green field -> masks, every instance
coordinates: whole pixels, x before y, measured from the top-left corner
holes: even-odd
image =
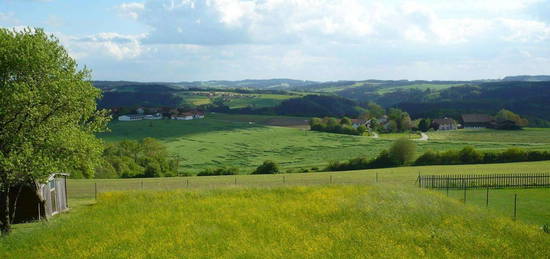
[[[441,90],[446,89],[451,87],[462,86],[465,84],[414,84],[412,85],[400,86],[384,88],[378,91],[379,94],[394,92],[399,90],[412,89],[424,90],[428,89],[435,90]]]
[[[550,161],[539,162],[481,165],[409,167],[343,172],[273,175],[256,175],[201,177],[99,180],[72,180],[68,182],[71,211],[60,215],[48,222],[15,225],[14,234],[0,241],[0,258],[40,258],[46,254],[57,258],[74,257],[82,258],[214,257],[289,258],[348,257],[489,257],[494,258],[511,257],[544,258],[550,253],[550,236],[540,231],[540,225],[550,223],[550,189],[508,189],[490,190],[490,207],[485,210],[485,191],[468,190],[466,204],[462,201],[463,191],[451,191],[448,199],[445,191],[432,191],[416,188],[415,180],[418,174],[477,174],[523,172],[550,173]],[[513,194],[519,194],[517,221],[512,221]],[[99,191],[98,200],[94,203],[95,187]]]
[[[293,98],[298,98],[309,93],[302,92],[293,94],[242,94],[238,93],[214,91],[215,96],[208,96],[189,93],[185,92],[178,94],[178,96],[182,97],[185,103],[198,106],[200,105],[211,104],[215,98],[224,98],[227,100],[223,103],[229,107],[229,108],[234,109],[249,107],[257,108],[272,107],[279,105],[282,101]],[[231,94],[235,96],[221,96],[224,94]]]
[[[49,257],[108,258],[193,257],[296,258],[407,257],[523,257],[543,258],[549,254],[550,238],[536,226],[514,221],[497,213],[474,206],[466,206],[443,195],[410,187],[381,184],[373,186],[284,187],[268,189],[239,189],[150,192],[103,193],[96,204],[77,209],[50,222],[39,224],[24,230],[18,230],[0,243],[0,258],[36,258],[45,255]]]
[[[517,173],[550,173],[550,161],[536,162],[492,164],[474,165],[430,166],[406,167],[366,170],[343,172],[302,173],[271,175],[250,175],[228,176],[158,178],[140,179],[70,179],[68,193],[75,202],[86,201],[94,198],[96,191],[99,193],[115,191],[146,190],[198,189],[196,190],[242,187],[269,187],[338,184],[351,184],[372,185],[377,183],[394,185],[397,189],[401,186],[416,186],[416,179],[419,174],[427,175],[432,174],[494,174]],[[528,189],[524,190],[490,190],[490,207],[508,216],[512,215],[512,205],[513,193],[518,192],[520,203],[518,218],[526,222],[538,224],[550,223],[550,189]],[[467,203],[485,207],[485,190],[469,190],[467,194]],[[448,194],[453,198],[463,199],[463,191],[452,191]]]
[[[427,133],[432,140],[443,140],[465,142],[463,141],[472,142],[490,142],[513,143],[550,143],[550,130],[545,128],[525,128],[524,130],[516,131],[497,130],[485,129],[466,129],[451,131],[440,131]]]
[[[248,173],[265,160],[273,160],[279,163],[284,169],[299,168],[325,167],[329,161],[348,159],[361,156],[374,157],[381,151],[388,148],[394,139],[403,135],[381,135],[380,139],[356,136],[307,131],[298,128],[268,126],[287,123],[305,126],[307,118],[251,115],[239,115],[209,114],[204,120],[181,121],[166,120],[158,121],[114,122],[110,125],[112,132],[99,135],[107,141],[116,141],[124,139],[141,139],[147,137],[153,137],[160,140],[168,146],[169,151],[180,156],[182,171],[194,173],[205,168],[225,166],[234,166],[242,169],[240,173]],[[452,149],[460,149],[466,146],[473,146],[480,150],[494,150],[512,147],[520,147],[528,149],[550,150],[550,143],[526,137],[524,142],[519,143],[501,142],[496,142],[500,137],[495,138],[494,142],[472,141],[460,140],[465,131],[456,131],[457,136],[451,136],[447,139],[435,139],[428,141],[417,142],[419,154],[429,149],[436,151]],[[550,133],[550,130],[532,130],[536,132]],[[530,133],[530,129],[515,134]],[[540,138],[544,138],[544,134],[540,134]]]
[[[379,134],[379,137],[382,139],[391,139],[393,140],[401,138],[412,139],[416,139],[420,138],[420,134],[414,133],[387,133],[383,134]]]
[[[279,105],[283,101],[292,98],[297,98],[302,96],[292,95],[288,95],[266,94],[250,94],[252,95],[247,95],[241,98],[236,98],[232,99],[226,103],[231,109],[240,108],[251,107],[258,108],[269,107],[273,107]]]

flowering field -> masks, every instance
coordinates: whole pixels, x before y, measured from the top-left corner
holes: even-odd
[[[550,237],[535,226],[511,221],[474,206],[465,206],[440,194],[414,188],[380,185],[367,187],[366,186],[283,187],[268,189],[236,189],[157,192],[117,192],[101,194],[97,204],[70,213],[61,218],[25,231],[19,231],[0,242],[0,258],[38,258],[42,257],[103,258],[190,257],[299,258],[352,257],[365,256],[402,257],[419,256],[442,257],[527,257],[542,258],[549,255]]]

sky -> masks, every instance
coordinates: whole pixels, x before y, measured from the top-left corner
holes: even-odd
[[[0,0],[0,27],[18,29],[26,27],[39,27],[56,36],[80,66],[85,66],[93,71],[93,80],[169,81],[222,80],[285,78],[321,81],[378,79],[451,80],[495,79],[510,75],[531,74],[550,74],[550,0],[459,0],[414,1],[322,0],[156,0],[134,1],[111,0]]]

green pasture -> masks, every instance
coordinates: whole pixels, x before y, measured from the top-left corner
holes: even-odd
[[[228,99],[223,103],[232,109],[250,107],[257,108],[274,107],[280,104],[282,101],[293,98],[298,98],[308,93],[300,93],[297,95],[267,94],[242,94],[227,92],[214,92],[219,95],[211,97],[200,95],[195,95],[187,92],[178,94],[178,96],[182,97],[184,102],[188,104],[199,106],[200,105],[211,104],[214,98],[221,97],[220,94],[233,94],[236,96],[232,96],[222,97]]]
[[[157,138],[168,146],[170,152],[179,156],[182,171],[194,173],[206,168],[229,166],[241,168],[241,173],[247,174],[265,160],[272,160],[280,164],[283,170],[294,168],[324,168],[329,161],[344,160],[361,156],[372,158],[391,145],[394,139],[404,135],[398,134],[381,135],[380,139],[375,139],[365,136],[356,136],[308,131],[301,129],[286,127],[276,127],[265,125],[277,121],[287,121],[299,123],[308,118],[249,115],[240,115],[208,114],[206,119],[187,121],[164,120],[156,121],[114,122],[110,124],[111,132],[99,135],[107,141],[119,141],[125,139],[141,139],[147,137]],[[519,147],[527,149],[550,150],[550,143],[533,139],[529,142],[515,143],[504,140],[500,142],[468,141],[457,139],[433,139],[426,141],[417,142],[418,154],[430,149],[436,151],[452,149],[458,150],[466,146],[472,146],[480,150],[500,150],[512,147]],[[530,129],[515,134],[530,133]]]
[[[242,97],[229,99],[229,101],[224,104],[228,105],[231,109],[240,108],[251,107],[255,108],[274,107],[278,105],[283,101],[289,99],[302,97],[295,95],[289,95],[267,94],[250,94]]]
[[[468,258],[481,257],[496,258],[511,257],[545,258],[549,253],[550,237],[534,225],[512,220],[499,212],[461,203],[442,194],[409,186],[381,183],[370,185],[343,185],[298,187],[202,189],[189,190],[113,192],[100,194],[96,203],[80,207],[49,222],[38,223],[26,228],[17,228],[13,234],[0,242],[0,258],[40,258],[44,257],[65,258],[214,258],[334,258],[381,257],[399,258],[410,257],[451,257]]]
[[[446,89],[451,87],[462,86],[465,84],[411,84],[413,85],[399,86],[384,88],[377,92],[381,94],[388,93],[400,90],[411,89],[425,90],[429,89],[434,90],[441,90]]]
[[[185,189],[202,190],[249,187],[260,188],[269,188],[289,186],[322,185],[367,185],[386,184],[398,189],[404,186],[414,187],[419,174],[425,175],[440,174],[495,174],[518,173],[550,173],[550,161],[537,162],[467,165],[406,167],[340,172],[326,172],[260,175],[215,176],[132,179],[70,179],[68,186],[68,196],[78,204],[83,200],[93,199],[99,193],[118,191],[143,190],[162,190]],[[529,223],[540,224],[550,223],[550,189],[499,189],[490,191],[490,204],[489,209],[494,210],[504,216],[511,216],[513,211],[513,194],[517,193],[519,198],[518,219]],[[467,203],[485,208],[485,190],[467,190]],[[452,199],[463,200],[463,192],[450,190],[449,195]],[[447,195],[445,190],[435,191]]]
[[[386,133],[382,134],[378,134],[381,139],[391,139],[393,140],[401,138],[412,139],[418,139],[421,137],[420,134],[416,133]]]
[[[521,144],[534,143],[550,143],[550,129],[546,128],[527,128],[518,131],[516,130],[509,130],[475,129],[465,129],[450,131],[444,131],[428,132],[429,138],[435,140],[456,141],[461,142],[465,141],[472,142],[484,142],[507,143],[517,143]]]

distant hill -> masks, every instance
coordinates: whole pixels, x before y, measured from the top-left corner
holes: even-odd
[[[234,81],[217,80],[207,81],[182,82],[178,82],[173,84],[182,87],[202,87],[225,88],[241,88],[264,89],[291,89],[300,88],[311,85],[318,84],[319,82],[310,81],[304,80],[282,79],[267,79],[263,80],[249,79],[244,80]]]
[[[445,116],[458,117],[463,113],[495,113],[499,110],[505,108],[526,117],[537,126],[550,126],[550,104],[550,76],[511,76],[500,80],[455,81],[397,80],[376,80],[320,82],[286,79],[180,82],[175,83],[165,82],[153,82],[147,83],[123,81],[93,81],[94,85],[103,90],[104,98],[100,102],[100,107],[141,106],[157,106],[178,107],[185,104],[185,91],[228,91],[252,94],[296,94],[288,91],[300,91],[306,94],[317,92],[326,95],[338,96],[353,100],[353,103],[346,103],[343,99],[321,98],[311,97],[289,101],[267,112],[290,115],[297,115],[344,114],[351,116],[358,114],[357,107],[368,102],[374,102],[386,107],[399,107],[410,113],[413,118],[424,117],[432,118]],[[262,112],[251,108],[235,110],[235,112],[250,113]]]
[[[437,117],[448,116],[457,118],[464,113],[495,113],[501,109],[507,109],[526,117],[531,121],[532,125],[543,126],[550,126],[547,122],[541,120],[550,121],[550,105],[547,104],[550,99],[550,82],[532,82],[510,81],[499,81],[501,82],[474,84],[457,87],[453,87],[438,91],[413,91],[407,92],[403,91],[390,93],[377,99],[384,100],[392,98],[401,100],[395,105],[407,111],[414,117]]]
[[[517,76],[508,76],[502,79],[502,81],[528,81],[532,82],[543,81],[550,81],[550,75],[519,75]]]

